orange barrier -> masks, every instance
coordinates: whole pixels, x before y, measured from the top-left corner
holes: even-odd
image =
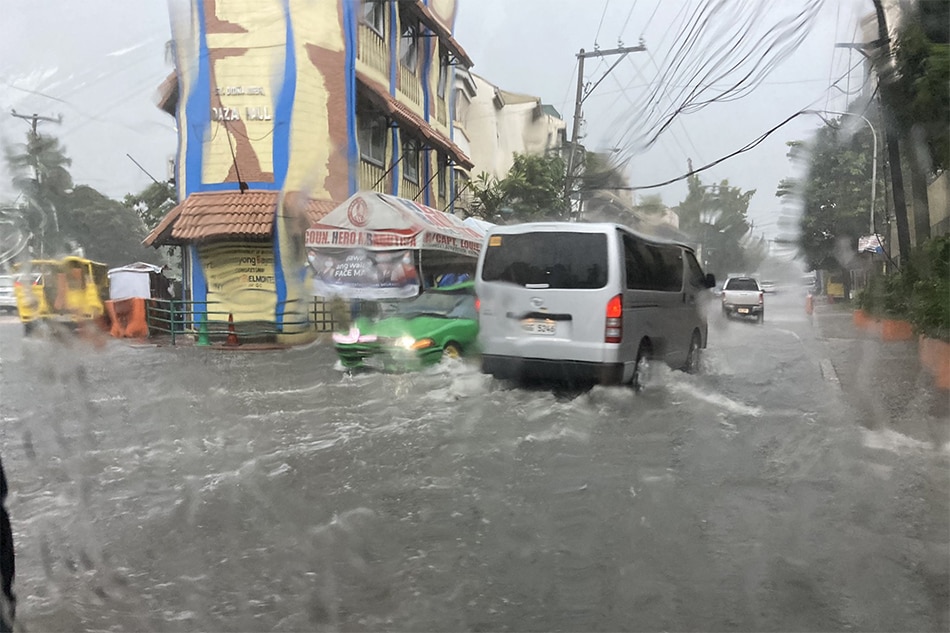
[[[110,331],[111,336],[118,338],[144,338],[148,336],[149,332],[146,317],[146,307],[144,298],[131,298],[106,302],[106,308],[112,325]]]
[[[226,345],[231,346],[235,346],[240,345],[235,329],[233,317],[233,313],[229,313],[228,322],[228,334],[227,336]]]
[[[884,341],[908,341],[914,338],[913,326],[907,321],[892,319],[883,319],[881,329],[881,336]]]
[[[806,295],[805,311],[807,315],[813,315],[813,297],[811,293]]]

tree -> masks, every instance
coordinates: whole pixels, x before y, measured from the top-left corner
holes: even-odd
[[[626,163],[617,161],[614,154],[591,152],[584,152],[580,173],[574,179],[575,188],[578,192],[581,205],[582,217],[587,220],[616,222],[635,227],[638,222],[630,192],[630,184],[626,172]]]
[[[126,207],[135,211],[144,224],[147,231],[153,230],[176,204],[176,194],[174,185],[169,182],[154,182],[137,194],[127,194],[122,203]]]
[[[31,242],[35,256],[54,256],[65,251],[66,243],[60,230],[60,207],[74,184],[67,168],[71,162],[57,138],[29,130],[25,143],[4,146],[5,161],[12,175],[13,186],[19,193],[25,203],[22,208],[23,223]]]
[[[950,0],[931,0],[908,7],[899,25],[894,55],[894,70],[881,85],[882,97],[887,105],[891,124],[900,137],[910,178],[916,243],[921,245],[930,235],[930,220],[928,190],[928,175],[946,168],[950,151],[950,59],[948,55],[948,41],[950,37]],[[906,261],[903,251],[902,260]]]
[[[950,0],[929,0],[909,7],[899,27],[895,56],[895,78],[886,88],[891,91],[897,121],[905,133],[917,129],[922,143],[929,149],[929,171],[936,173],[950,167],[950,60]]]
[[[157,253],[140,245],[146,234],[145,225],[135,209],[118,202],[85,185],[74,186],[68,167],[71,163],[58,139],[30,130],[25,144],[5,147],[5,158],[12,174],[14,187],[19,191],[24,203],[19,209],[20,231],[30,237],[33,257],[59,257],[71,252],[82,251],[86,257],[112,265],[121,265],[140,260],[155,261],[158,257]],[[159,188],[150,192],[149,200],[161,198],[162,192]],[[160,203],[154,207],[156,211],[162,207]]]
[[[799,141],[789,143],[789,159],[804,166],[807,175],[801,179],[788,178],[781,181],[775,196],[798,204],[802,210],[798,243],[810,269],[844,272],[857,251],[858,237],[870,232],[869,199],[872,152],[872,131],[864,125],[851,134],[835,125],[820,128],[810,145]],[[883,183],[878,183],[875,209],[881,209],[883,204]]]
[[[688,177],[688,193],[677,209],[680,219],[680,230],[693,236],[699,242],[703,265],[706,270],[720,276],[733,272],[755,268],[764,256],[764,240],[752,236],[752,227],[747,217],[748,208],[755,190],[743,191],[737,187],[730,186],[727,180],[722,180],[719,184],[703,185],[698,175]]]
[[[87,186],[79,184],[69,195],[65,205],[67,212],[62,214],[62,230],[76,245],[81,246],[86,257],[113,266],[117,266],[139,261],[158,263],[159,255],[152,249],[144,247],[141,243],[146,234],[145,226],[135,211]]]
[[[477,204],[476,208],[486,220],[498,223],[552,219],[562,219],[566,216],[562,198],[565,184],[565,164],[558,155],[515,154],[513,164],[506,176],[499,181],[484,173],[471,182]]]

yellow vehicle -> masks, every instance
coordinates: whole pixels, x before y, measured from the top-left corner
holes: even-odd
[[[58,260],[38,259],[18,268],[14,288],[19,316],[28,335],[38,322],[48,321],[70,324],[75,324],[100,320],[105,316],[105,302],[109,297],[107,265],[77,256],[70,256]]]

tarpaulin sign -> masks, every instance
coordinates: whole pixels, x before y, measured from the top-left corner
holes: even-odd
[[[308,260],[313,273],[313,289],[316,296],[338,296],[349,299],[392,299],[413,297],[418,294],[420,282],[414,263],[412,252],[408,250],[375,252],[359,249],[353,249],[331,252],[323,250],[309,249]]]

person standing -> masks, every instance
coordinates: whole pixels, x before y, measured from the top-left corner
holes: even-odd
[[[2,458],[0,458],[0,580],[2,592],[0,596],[0,633],[8,633],[13,631],[16,599],[12,590],[12,586],[15,574],[15,562],[12,529],[6,507],[6,500],[8,491],[7,482],[2,464]]]

